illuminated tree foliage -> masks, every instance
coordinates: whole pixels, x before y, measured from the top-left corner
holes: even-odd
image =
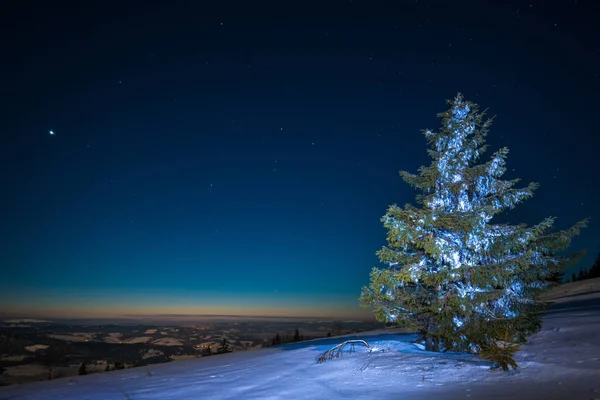
[[[438,115],[442,122],[440,131],[424,130],[430,149],[431,164],[420,168],[417,175],[402,171],[401,177],[420,192],[416,199],[417,205],[390,206],[382,220],[387,231],[387,245],[377,252],[379,259],[390,268],[373,268],[369,286],[362,289],[361,305],[372,308],[378,320],[414,328],[421,333],[426,349],[432,351],[466,351],[480,354],[504,369],[517,366],[512,356],[528,335],[540,328],[539,312],[545,306],[538,299],[538,295],[549,287],[552,277],[575,259],[575,255],[558,256],[586,224],[585,219],[566,230],[552,232],[554,218],[550,217],[533,226],[490,223],[494,216],[532,196],[538,184],[517,187],[518,179],[502,181],[508,149],[502,147],[485,162],[479,161],[486,148],[485,139],[492,120],[485,117],[476,104],[467,101],[459,94],[449,102],[451,109]]]

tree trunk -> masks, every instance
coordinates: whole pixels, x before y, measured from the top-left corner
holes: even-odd
[[[428,351],[433,351],[433,340],[431,336],[430,336],[428,332],[426,335],[425,342],[425,350]]]
[[[433,315],[428,318],[427,331],[425,337],[425,351],[439,352],[440,350],[439,344],[439,340],[433,336],[435,335],[437,328],[437,323],[436,325]]]

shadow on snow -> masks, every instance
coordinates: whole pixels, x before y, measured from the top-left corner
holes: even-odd
[[[418,338],[418,334],[412,333],[383,333],[375,335],[366,335],[362,336],[359,334],[340,337],[333,337],[293,343],[289,343],[271,347],[285,351],[304,349],[308,349],[317,353],[316,357],[324,352],[341,343],[348,340],[365,340],[373,349],[372,353],[398,353],[419,355],[428,358],[440,358],[491,366],[490,362],[477,359],[475,355],[466,353],[448,352],[431,352],[423,350],[413,343]],[[363,344],[347,344],[343,350],[342,354],[359,353],[368,354],[369,350]]]

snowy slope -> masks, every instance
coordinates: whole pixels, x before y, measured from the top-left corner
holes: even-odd
[[[563,302],[564,301],[568,301],[570,297],[577,295],[580,296],[588,294],[592,297],[594,297],[596,292],[600,291],[600,278],[594,278],[560,285],[551,289],[545,294],[544,298],[553,301]]]
[[[592,296],[572,296],[545,315],[543,328],[518,355],[519,370],[510,373],[490,371],[488,363],[466,354],[433,354],[420,351],[409,342],[415,336],[395,330],[372,331],[360,336],[378,349],[371,353],[357,345],[355,353],[346,352],[342,358],[317,365],[316,358],[320,353],[342,341],[338,338],[299,343],[282,347],[234,353],[140,368],[0,388],[0,400],[92,399],[96,400],[125,399],[137,400],[240,399],[476,399],[600,399],[600,292]]]

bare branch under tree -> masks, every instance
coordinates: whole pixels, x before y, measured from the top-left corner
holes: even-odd
[[[332,360],[333,358],[337,358],[341,355],[343,347],[347,344],[351,345],[353,350],[354,345],[358,343],[364,345],[370,352],[374,349],[364,340],[347,340],[329,349],[322,354],[318,358],[318,363],[322,363],[328,360]]]

